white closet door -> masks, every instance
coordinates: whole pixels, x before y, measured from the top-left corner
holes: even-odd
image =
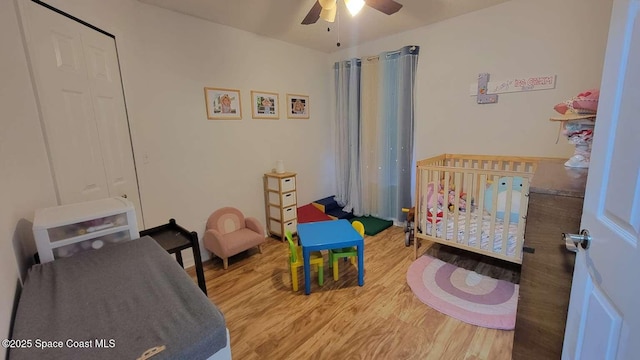
[[[120,76],[114,39],[65,16],[27,0],[21,0],[20,6],[27,45],[51,165],[59,203],[64,204],[97,199],[113,196],[126,196],[135,206],[139,224],[142,224],[139,195]]]

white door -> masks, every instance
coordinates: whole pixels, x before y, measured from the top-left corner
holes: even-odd
[[[139,195],[116,49],[114,38],[99,32],[74,20],[28,0],[21,0],[20,7],[31,69],[33,74],[44,132],[59,203],[64,204],[116,196],[126,197],[134,204],[139,224],[142,224]]]
[[[580,248],[576,259],[562,359],[640,359],[640,125],[640,18],[640,0],[614,0],[611,22],[603,73],[600,98],[581,226],[589,231],[592,238],[590,247],[586,250]]]

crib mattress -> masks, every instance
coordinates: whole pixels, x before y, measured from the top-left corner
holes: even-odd
[[[227,338],[224,317],[173,258],[150,237],[145,237],[32,267],[25,282],[17,309],[12,339],[31,340],[31,347],[22,349],[10,349],[8,359],[137,359],[148,349],[159,346],[166,347],[152,359],[188,359],[207,358],[226,346]],[[42,344],[61,347],[43,349],[36,346],[37,339]]]
[[[447,219],[446,234],[446,240],[454,241],[474,247],[477,247],[478,236],[477,232],[478,228],[478,222],[481,221],[480,249],[500,253],[502,252],[502,248],[504,229],[504,221],[496,219],[494,230],[494,240],[493,249],[489,250],[491,215],[486,212],[476,211],[469,213],[463,212],[459,212],[457,235],[454,240],[454,227],[455,221],[453,218],[453,214],[449,214]],[[506,256],[514,256],[516,251],[517,227],[517,223],[509,223],[508,230],[507,249]],[[443,238],[443,232],[444,222],[440,221],[436,226],[436,233],[435,237]],[[470,216],[469,226],[470,230],[468,243],[466,243],[466,216]],[[426,235],[434,236],[432,232],[433,223],[428,222],[426,226]]]

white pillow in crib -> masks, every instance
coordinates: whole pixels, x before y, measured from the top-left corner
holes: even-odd
[[[505,215],[507,196],[507,177],[502,177],[495,183],[487,187],[484,194],[485,208],[490,214],[493,207],[493,192],[496,185],[498,189],[496,219],[504,219]],[[512,190],[511,208],[509,221],[513,223],[517,223],[519,219],[519,214],[521,194],[521,190],[523,181],[522,177],[513,177],[512,186],[513,192]]]
[[[514,223],[518,223],[518,218],[520,206],[520,200],[521,192],[513,190],[512,193],[511,206],[510,217],[509,221]],[[507,191],[502,192],[498,193],[497,204],[498,204],[496,217],[499,219],[504,219],[505,212],[506,208],[507,196]]]

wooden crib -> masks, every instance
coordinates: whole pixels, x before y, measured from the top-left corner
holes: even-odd
[[[521,263],[529,188],[532,177],[541,158],[476,155],[444,154],[438,156],[418,161],[416,175],[415,254],[417,259],[421,240],[424,239],[516,263]]]

